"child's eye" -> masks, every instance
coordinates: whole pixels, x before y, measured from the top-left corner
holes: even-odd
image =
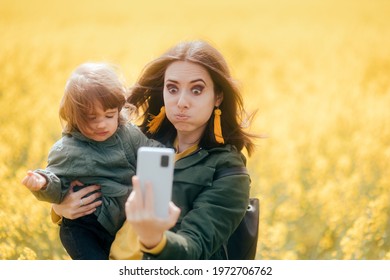
[[[105,112],[105,117],[108,118],[114,118],[116,116],[117,112],[116,110],[109,110]]]

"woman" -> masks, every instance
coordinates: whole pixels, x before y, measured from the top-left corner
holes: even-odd
[[[148,137],[159,141],[168,147],[172,147],[177,150],[170,216],[165,220],[154,217],[153,210],[150,206],[151,190],[147,193],[144,201],[141,194],[137,177],[133,177],[133,190],[126,204],[127,221],[116,237],[111,251],[121,250],[121,246],[114,246],[116,242],[120,244],[126,243],[128,236],[125,231],[133,230],[138,238],[144,259],[227,259],[224,244],[240,222],[245,213],[249,198],[250,182],[249,176],[241,174],[215,179],[215,173],[224,169],[245,167],[246,160],[241,151],[245,147],[250,155],[254,147],[251,135],[243,131],[241,124],[244,110],[242,98],[231,76],[225,58],[213,47],[205,41],[182,42],[147,65],[132,90],[128,102],[141,109],[141,123],[140,128]]]

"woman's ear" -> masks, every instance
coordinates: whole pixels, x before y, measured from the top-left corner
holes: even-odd
[[[215,107],[219,107],[220,103],[221,104],[223,100],[223,93],[221,92],[219,93],[217,93],[216,96],[215,103]]]

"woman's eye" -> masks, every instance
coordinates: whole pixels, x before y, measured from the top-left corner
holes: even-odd
[[[178,91],[177,87],[175,86],[169,86],[168,84],[167,88],[168,92],[172,94],[179,92]]]
[[[203,90],[203,87],[201,86],[197,86],[192,88],[192,92],[197,95],[201,94]]]

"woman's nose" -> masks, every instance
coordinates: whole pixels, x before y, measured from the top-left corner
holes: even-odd
[[[189,107],[188,100],[188,99],[185,92],[184,91],[180,94],[177,104],[179,108],[187,108]]]

